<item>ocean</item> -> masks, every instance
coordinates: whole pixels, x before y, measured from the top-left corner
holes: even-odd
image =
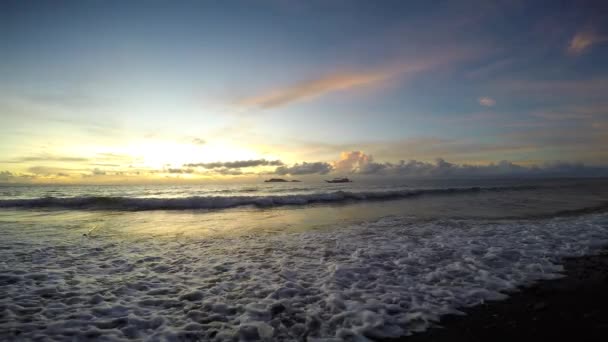
[[[459,309],[506,297],[504,292],[540,280],[560,277],[562,258],[596,253],[608,244],[608,179],[460,179],[456,180],[389,180],[331,184],[321,182],[177,185],[0,186],[0,340],[26,340],[44,338],[60,340],[225,340],[362,341],[403,336],[425,329],[443,315],[459,313]]]

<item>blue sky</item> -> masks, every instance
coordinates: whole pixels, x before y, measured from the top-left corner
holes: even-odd
[[[270,165],[241,169],[229,176],[226,170],[191,170],[177,175],[169,173],[187,164],[255,160],[279,160],[286,165],[321,162],[336,167],[344,156],[363,156],[355,165],[370,162],[396,163],[413,159],[429,163],[440,157],[457,164],[486,165],[506,160],[525,166],[564,162],[601,166],[608,164],[608,62],[608,25],[603,17],[608,7],[601,1],[318,1],[278,0],[264,1],[3,1],[0,5],[0,169],[14,181],[75,182],[110,181],[125,179],[219,178],[273,173]]]

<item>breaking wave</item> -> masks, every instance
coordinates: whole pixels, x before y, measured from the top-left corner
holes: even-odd
[[[232,196],[196,196],[176,198],[149,198],[127,197],[82,196],[78,197],[47,197],[27,199],[12,199],[0,200],[0,208],[46,208],[69,209],[116,210],[140,211],[145,210],[180,210],[203,209],[223,209],[243,206],[270,207],[292,205],[303,205],[319,203],[335,203],[359,201],[370,201],[398,199],[432,195],[456,195],[485,192],[533,190],[539,188],[535,186],[510,186],[508,187],[482,187],[398,190],[390,191],[364,191],[360,192],[348,191],[338,191],[318,193],[283,195],[251,196],[236,195]]]

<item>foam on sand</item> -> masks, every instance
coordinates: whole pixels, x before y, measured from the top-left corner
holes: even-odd
[[[271,234],[229,238],[186,239],[150,238],[136,240],[100,235],[96,237],[50,244],[12,234],[0,243],[0,340],[48,338],[60,340],[95,338],[106,340],[124,339],[279,340],[311,340],[336,338],[361,341],[372,338],[401,336],[425,329],[443,314],[456,313],[458,308],[506,297],[501,292],[536,280],[558,277],[562,268],[558,263],[561,257],[592,253],[608,242],[608,214],[589,214],[580,216],[538,220],[496,221],[445,220],[420,223],[398,217],[324,231]]]

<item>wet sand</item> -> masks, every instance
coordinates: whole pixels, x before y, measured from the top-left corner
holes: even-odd
[[[510,298],[503,301],[490,302],[464,310],[466,316],[451,315],[443,317],[439,325],[421,333],[399,339],[391,339],[385,341],[406,341],[410,342],[437,341],[515,341],[519,340],[546,341],[608,341],[608,250],[605,250],[601,255],[564,259],[565,273],[566,277],[560,279],[541,281],[534,285],[509,294]]]

